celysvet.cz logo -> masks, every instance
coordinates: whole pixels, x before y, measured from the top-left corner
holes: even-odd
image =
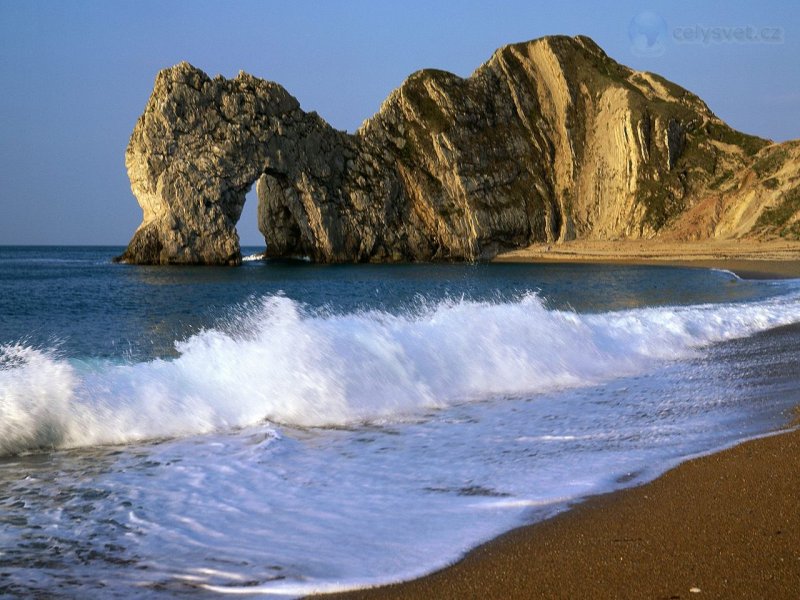
[[[672,31],[672,39],[677,43],[699,43],[704,44],[727,43],[783,43],[783,28],[768,26],[761,27],[751,26],[709,26],[695,25],[693,26],[675,27]]]
[[[721,44],[741,44],[754,43],[771,44],[784,43],[784,29],[778,26],[734,25],[708,25],[698,24],[669,27],[665,19],[657,13],[647,10],[635,16],[629,23],[628,32],[632,53],[638,56],[662,56],[666,51],[669,44],[698,44],[702,45]]]
[[[659,14],[649,11],[645,11],[634,17],[630,22],[628,31],[632,52],[639,56],[660,56],[665,52],[668,35],[666,22]]]

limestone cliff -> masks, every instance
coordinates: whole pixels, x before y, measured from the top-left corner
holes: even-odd
[[[800,235],[800,143],[775,144],[734,131],[716,117],[698,97],[656,75],[633,71],[611,60],[590,38],[556,36],[503,47],[466,80],[444,71],[426,70],[412,74],[353,135],[337,131],[314,113],[306,113],[282,86],[241,73],[235,79],[211,78],[185,62],[160,72],[147,107],[135,126],[125,157],[132,188],[143,210],[143,221],[120,260],[137,263],[237,264],[241,261],[236,226],[248,190],[257,181],[259,227],[265,238],[268,256],[307,256],[318,262],[465,260],[481,259],[538,241],[668,237],[699,239],[714,237]]]

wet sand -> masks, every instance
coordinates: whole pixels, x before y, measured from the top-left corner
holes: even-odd
[[[649,484],[593,498],[545,522],[514,530],[478,548],[449,568],[411,582],[332,596],[351,599],[578,598],[682,599],[689,598],[763,598],[795,600],[800,596],[800,430],[751,441],[722,452],[684,463]]]
[[[800,277],[800,241],[775,240],[766,242],[756,242],[745,240],[732,240],[696,243],[692,242],[677,242],[624,240],[626,241],[574,241],[557,244],[536,244],[526,248],[501,254],[495,258],[494,262],[583,263],[631,264],[644,264],[728,269],[746,278]]]
[[[325,596],[352,600],[405,598],[424,599],[511,599],[552,598],[575,599],[606,598],[610,599],[763,598],[797,600],[800,596],[800,430],[794,429],[683,463],[649,484],[591,498],[547,521],[516,529],[471,551],[458,563],[420,579],[383,587]],[[745,277],[800,277],[800,243],[782,242],[734,251],[733,243],[714,245],[673,244],[668,252],[656,253],[653,245],[635,242],[584,243],[529,248],[500,256],[498,262],[592,262],[725,268]]]

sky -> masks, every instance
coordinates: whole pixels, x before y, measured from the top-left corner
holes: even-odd
[[[313,109],[336,128],[352,131],[378,110],[382,100],[412,72],[433,66],[466,77],[502,45],[552,34],[589,35],[614,59],[633,68],[656,72],[698,94],[718,116],[737,129],[778,141],[800,137],[800,3],[766,0],[754,2],[615,2],[603,8],[598,2],[511,1],[355,0],[322,1],[152,0],[0,0],[0,245],[35,244],[60,245],[84,244],[125,245],[141,221],[141,210],[131,192],[123,157],[134,124],[146,105],[157,71],[185,60],[209,73],[233,77],[241,70],[283,84],[307,112]],[[243,245],[264,245],[256,225],[256,200],[250,192],[238,230]]]

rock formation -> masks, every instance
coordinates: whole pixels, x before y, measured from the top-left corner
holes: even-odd
[[[136,124],[125,156],[132,189],[142,208],[143,221],[120,260],[135,263],[238,264],[241,260],[236,227],[248,189],[257,181],[259,226],[271,257],[307,256],[318,262],[475,260],[540,241],[556,242],[577,238],[603,239],[671,237],[695,239],[749,235],[800,236],[800,143],[776,144],[735,131],[718,119],[698,97],[654,74],[634,71],[611,60],[590,38],[555,36],[501,48],[466,80],[436,69],[414,72],[353,135],[335,130],[315,113],[306,113],[282,86],[241,73],[235,79],[211,78],[185,62],[159,73],[146,109]]]

